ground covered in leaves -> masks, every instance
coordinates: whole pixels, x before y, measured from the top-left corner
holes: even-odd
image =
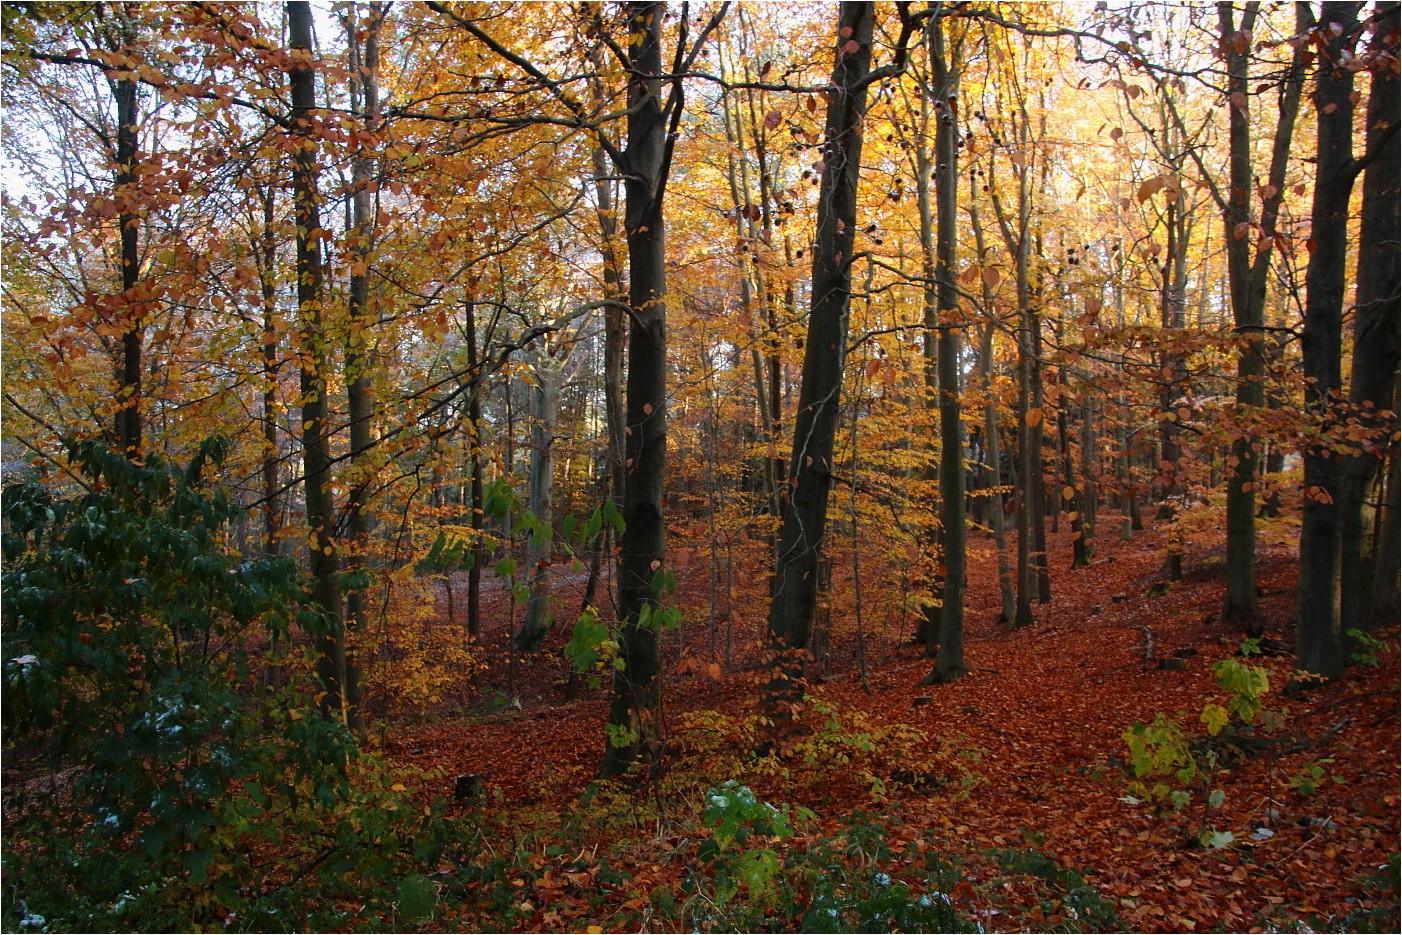
[[[1037,609],[1037,623],[1016,632],[996,622],[996,575],[991,551],[974,549],[969,592],[968,676],[952,685],[921,688],[929,662],[913,644],[894,647],[860,679],[855,665],[839,666],[816,688],[810,739],[784,757],[756,757],[753,671],[675,673],[667,688],[668,756],[663,768],[620,785],[590,786],[602,747],[603,697],[597,689],[565,703],[563,668],[547,653],[524,663],[513,675],[518,692],[504,711],[404,727],[386,734],[386,754],[415,776],[424,797],[446,794],[461,773],[482,777],[481,789],[451,808],[474,838],[446,850],[437,873],[400,895],[397,926],[478,930],[887,930],[1398,931],[1399,727],[1397,629],[1387,630],[1345,681],[1286,693],[1292,675],[1289,655],[1270,655],[1271,638],[1288,642],[1295,568],[1288,536],[1262,545],[1260,573],[1268,653],[1240,659],[1241,635],[1219,622],[1221,556],[1188,543],[1183,581],[1166,581],[1162,540],[1150,530],[1124,543],[1106,542],[1092,566],[1071,571],[1065,540],[1053,552],[1055,597]],[[1232,706],[1216,668],[1226,658],[1263,671],[1270,683],[1250,724],[1238,718],[1209,738],[1207,706]],[[1168,758],[1133,788],[1137,763],[1123,735],[1134,723],[1152,725],[1160,713],[1170,718],[1190,762],[1171,758],[1173,731],[1153,735],[1147,752]]]

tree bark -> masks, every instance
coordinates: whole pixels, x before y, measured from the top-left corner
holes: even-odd
[[[1369,629],[1377,613],[1397,603],[1397,567],[1382,561],[1384,555],[1396,556],[1395,506],[1388,506],[1385,481],[1388,464],[1397,465],[1397,444],[1388,440],[1398,431],[1395,404],[1399,355],[1400,270],[1398,244],[1402,237],[1402,225],[1399,221],[1399,189],[1402,185],[1399,169],[1399,80],[1396,69],[1397,45],[1389,43],[1399,27],[1399,3],[1380,4],[1375,15],[1377,26],[1369,51],[1374,57],[1366,118],[1368,164],[1363,177],[1349,400],[1353,413],[1371,434],[1362,450],[1345,458],[1341,483],[1340,520],[1342,534],[1340,628],[1346,639],[1349,631]],[[1381,534],[1390,524],[1395,528],[1391,535]]]
[[[120,270],[124,299],[124,319],[121,326],[122,356],[117,396],[116,435],[121,450],[132,461],[140,460],[142,443],[142,421],[141,408],[143,333],[142,314],[145,303],[136,301],[135,290],[140,278],[139,232],[142,221],[134,208],[137,196],[138,118],[138,84],[135,78],[127,77],[109,81],[116,103],[117,117],[114,190],[124,207],[118,214],[120,246]]]
[[[1295,651],[1297,669],[1325,678],[1336,678],[1343,673],[1343,651],[1339,621],[1340,551],[1339,500],[1340,460],[1331,441],[1341,386],[1342,319],[1350,198],[1358,169],[1352,155],[1353,73],[1340,58],[1352,44],[1361,2],[1324,2],[1319,27],[1324,43],[1319,55],[1314,100],[1317,117],[1317,159],[1311,225],[1312,249],[1306,272],[1307,293],[1302,348],[1306,406],[1310,416],[1318,422],[1318,439],[1304,448],[1304,492],[1299,548],[1297,623]]]
[[[957,327],[958,295],[956,286],[957,198],[958,183],[955,114],[959,88],[959,72],[946,56],[943,19],[933,19],[928,28],[933,91],[936,99],[935,164],[937,217],[935,279],[938,284],[938,386],[941,447],[940,477],[942,542],[945,571],[940,618],[939,653],[927,682],[949,684],[968,672],[964,657],[964,597],[966,566],[966,535],[963,449],[964,445],[958,365],[961,330]]]
[[[666,285],[663,202],[671,155],[661,97],[661,27],[666,5],[656,1],[627,3],[630,56],[628,92],[627,145],[620,170],[625,176],[625,232],[629,253],[629,294],[630,318],[628,357],[624,518],[620,563],[620,615],[622,667],[612,677],[608,738],[599,775],[619,776],[635,763],[657,761],[661,751],[659,660],[660,596],[652,581],[661,572],[665,546],[662,495],[666,439]]]
[[[304,486],[310,571],[314,580],[314,600],[324,618],[324,630],[316,635],[317,671],[322,690],[322,706],[339,717],[345,718],[345,662],[337,545],[333,537],[335,522],[329,441],[327,341],[323,325],[324,282],[320,248],[321,223],[316,144],[310,117],[316,105],[315,71],[312,62],[312,15],[308,0],[291,0],[286,4],[290,45],[295,57],[290,73],[292,107],[291,132],[298,145],[293,156],[293,194],[296,229],[297,300],[301,337],[299,352]]]
[[[352,165],[351,226],[354,234],[348,294],[348,334],[345,355],[345,379],[348,397],[351,482],[346,504],[347,578],[345,613],[345,691],[348,723],[359,730],[363,725],[361,706],[363,690],[358,656],[360,635],[367,629],[366,595],[370,582],[366,553],[373,525],[368,496],[374,478],[372,424],[375,409],[369,349],[369,332],[373,322],[369,269],[374,254],[376,221],[370,187],[374,176],[375,158],[360,152]],[[380,58],[379,38],[387,4],[371,3],[366,23],[358,22],[354,5],[348,23],[348,42],[353,54],[352,97],[358,97],[360,115],[368,133],[378,130],[380,119],[378,71]],[[364,29],[363,43],[356,34]]]
[[[833,471],[832,461],[846,347],[857,195],[873,31],[874,3],[850,1],[840,6],[837,27],[837,51],[825,124],[824,168],[820,188],[817,229],[812,266],[812,298],[788,478],[791,494],[785,504],[768,617],[768,644],[775,657],[761,703],[782,734],[786,723],[797,716],[805,691],[806,664],[818,593],[820,564]]]
[[[1252,224],[1251,199],[1258,187],[1253,178],[1249,108],[1251,94],[1249,62],[1253,28],[1260,8],[1257,2],[1247,2],[1239,25],[1235,20],[1234,4],[1223,0],[1217,4],[1221,50],[1226,63],[1229,119],[1229,174],[1227,195],[1218,197],[1223,211],[1230,297],[1236,334],[1245,342],[1238,355],[1236,398],[1238,418],[1248,425],[1263,404],[1264,359],[1261,348],[1265,291],[1293,130],[1302,92],[1305,43],[1297,50],[1283,84],[1259,223]],[[1248,427],[1233,443],[1227,473],[1226,536],[1226,589],[1222,618],[1240,625],[1251,635],[1259,635],[1256,577],[1255,489],[1258,459],[1255,440]],[[1308,28],[1308,5],[1297,4],[1297,32]],[[1258,245],[1253,259],[1251,245]]]
[[[531,535],[527,547],[526,575],[530,578],[525,617],[516,639],[516,649],[523,651],[533,651],[539,647],[554,622],[551,589],[552,526],[554,514],[554,444],[559,418],[559,399],[565,376],[564,368],[566,351],[553,351],[538,356],[535,377],[531,392],[533,400],[528,507],[541,527]]]
[[[273,227],[275,215],[275,196],[272,188],[265,187],[260,190],[262,205],[262,225],[253,243],[253,251],[258,267],[262,308],[262,334],[261,338],[263,446],[260,470],[263,488],[262,509],[264,516],[263,552],[275,558],[281,553],[282,499],[279,490],[279,471],[280,451],[278,421],[280,417],[278,383],[277,279],[276,274],[277,239]]]

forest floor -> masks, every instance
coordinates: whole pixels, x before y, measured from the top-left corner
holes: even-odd
[[[1292,675],[1289,655],[1245,658],[1268,673],[1270,688],[1262,700],[1274,723],[1224,732],[1236,742],[1207,743],[1203,705],[1228,703],[1212,667],[1237,653],[1242,635],[1220,622],[1222,554],[1189,539],[1182,581],[1166,581],[1161,535],[1150,529],[1123,543],[1105,535],[1092,566],[1070,570],[1070,539],[1056,535],[1051,551],[1054,598],[1036,607],[1036,623],[1017,631],[997,622],[996,566],[987,540],[973,541],[968,592],[967,676],[950,686],[920,687],[930,665],[918,646],[892,641],[878,652],[868,643],[864,683],[847,647],[834,647],[833,656],[848,661],[814,689],[825,713],[816,740],[785,760],[748,755],[756,693],[753,671],[667,673],[667,772],[587,796],[603,745],[604,699],[597,687],[565,702],[565,670],[557,654],[536,654],[514,672],[515,701],[504,711],[400,727],[389,734],[385,752],[401,769],[424,768],[423,795],[445,794],[457,774],[481,774],[486,791],[477,801],[449,806],[483,828],[477,854],[505,871],[497,882],[442,886],[429,928],[535,931],[798,927],[804,888],[770,886],[789,870],[768,869],[735,892],[721,885],[723,864],[699,859],[698,842],[720,833],[699,821],[709,789],[728,779],[748,784],[761,800],[813,809],[788,841],[767,840],[794,868],[825,842],[874,880],[908,880],[910,900],[937,887],[929,875],[907,873],[918,864],[951,868],[958,881],[941,887],[959,917],[987,931],[1247,931],[1398,930],[1399,738],[1398,630],[1381,631],[1374,664],[1353,665],[1346,680],[1286,693]],[[1178,718],[1200,768],[1198,776],[1166,782],[1191,796],[1177,811],[1130,794],[1131,758],[1123,734],[1135,722],[1150,724],[1159,713]],[[1290,643],[1295,589],[1294,530],[1278,523],[1263,533],[1258,571],[1267,637]],[[760,908],[726,916],[725,900],[747,892]],[[888,930],[888,922],[846,923],[862,930]],[[441,873],[467,879],[450,860]],[[1182,668],[1160,668],[1161,659],[1181,660]]]

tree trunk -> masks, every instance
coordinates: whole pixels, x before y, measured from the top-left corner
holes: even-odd
[[[1267,179],[1259,222],[1252,224],[1251,199],[1258,186],[1254,179],[1249,107],[1252,92],[1249,68],[1253,29],[1259,10],[1258,2],[1247,2],[1238,27],[1233,2],[1218,2],[1219,39],[1226,63],[1229,119],[1229,192],[1218,200],[1223,210],[1230,296],[1236,333],[1245,343],[1238,355],[1236,398],[1237,417],[1249,426],[1263,404],[1264,361],[1261,348],[1265,291],[1293,129],[1302,89],[1305,42],[1300,44],[1283,84]],[[1258,457],[1255,440],[1248,427],[1232,445],[1227,474],[1226,535],[1226,590],[1222,618],[1241,625],[1249,635],[1259,635],[1256,577],[1255,489]],[[1308,6],[1297,4],[1297,32],[1308,29]],[[1258,245],[1253,259],[1251,245]]]
[[[1314,100],[1317,117],[1317,151],[1311,233],[1313,245],[1306,272],[1306,300],[1302,348],[1306,406],[1311,417],[1318,420],[1318,440],[1304,447],[1304,490],[1299,547],[1297,623],[1295,651],[1297,669],[1326,678],[1337,678],[1343,673],[1343,647],[1339,625],[1340,550],[1339,501],[1340,459],[1329,439],[1333,433],[1341,387],[1342,321],[1350,198],[1358,169],[1352,155],[1354,73],[1343,65],[1340,54],[1351,50],[1360,2],[1324,2],[1319,27],[1325,43],[1319,54]]]
[[[559,411],[559,399],[564,375],[563,360],[553,352],[539,356],[532,390],[533,402],[528,507],[541,527],[530,535],[527,548],[526,574],[530,578],[525,618],[516,638],[516,649],[523,651],[533,651],[539,647],[553,623],[554,615],[551,596],[551,573],[554,466],[553,451]],[[569,351],[559,351],[559,356]]]
[[[992,472],[994,487],[1002,487],[1002,442],[997,423],[992,375],[994,335],[997,329],[997,321],[993,313],[993,290],[988,281],[980,277],[983,305],[990,317],[982,336],[980,352],[980,373],[983,390],[987,397],[984,412],[984,432],[986,440],[986,458]],[[1015,617],[1015,594],[1013,577],[1006,548],[1006,517],[1002,494],[991,497],[989,508],[989,519],[996,548],[1000,602],[1000,623],[1011,624]],[[984,263],[986,247],[983,230],[975,200],[971,198],[969,206],[970,224],[974,233],[979,264]],[[978,183],[970,176],[971,187]]]
[[[940,477],[942,543],[945,572],[942,594],[938,657],[927,683],[951,683],[967,672],[964,656],[964,597],[966,566],[966,539],[963,440],[958,364],[960,333],[955,321],[958,315],[958,293],[955,283],[957,186],[958,182],[955,115],[959,75],[945,55],[944,20],[935,18],[928,26],[932,87],[937,102],[935,139],[936,211],[937,217],[935,279],[938,283],[938,384],[941,448]]]
[[[832,461],[846,347],[857,195],[873,31],[874,3],[849,1],[839,6],[837,50],[825,123],[825,157],[819,197],[818,224],[812,263],[812,298],[788,479],[791,492],[784,509],[768,621],[768,644],[774,658],[761,703],[782,734],[786,723],[797,716],[805,691],[806,660],[815,613],[828,500],[833,474]]]
[[[121,212],[118,217],[119,226],[121,278],[124,295],[124,319],[121,323],[122,357],[117,395],[116,436],[122,452],[132,461],[140,460],[142,443],[141,393],[143,338],[142,316],[145,303],[136,301],[134,292],[140,278],[139,230],[142,221],[133,208]],[[138,84],[134,76],[109,81],[116,102],[117,118],[114,187],[123,205],[134,205],[137,199],[138,111]]]
[[[621,304],[624,299],[621,259],[618,248],[616,210],[607,154],[602,146],[596,146],[592,153],[597,214],[600,231],[604,298],[618,302],[604,307],[605,336],[604,369],[605,420],[609,447],[607,496],[620,506],[625,495],[626,425],[623,389],[624,373],[624,354],[627,337],[627,324]],[[604,99],[600,80],[595,79],[591,84],[596,104]],[[601,49],[596,48],[591,57],[601,67],[602,59]]]
[[[350,479],[345,526],[349,546],[346,563],[347,579],[345,614],[345,691],[348,722],[357,729],[363,728],[360,640],[367,627],[366,595],[371,582],[366,555],[373,523],[369,505],[369,492],[375,476],[371,456],[373,445],[371,431],[375,408],[369,350],[369,334],[373,321],[369,271],[375,248],[376,219],[370,189],[376,168],[374,156],[360,153],[352,164],[351,228],[355,234],[351,254],[345,377],[349,408]],[[388,6],[372,2],[367,21],[360,24],[353,4],[347,23],[353,59],[352,99],[358,106],[367,132],[375,133],[380,123],[378,78],[380,28]],[[363,43],[357,33],[364,29]]]
[[[275,216],[275,199],[273,189],[265,187],[259,190],[262,203],[262,226],[253,245],[253,252],[258,265],[262,318],[262,333],[261,337],[263,446],[260,468],[263,489],[262,510],[264,517],[263,551],[267,556],[275,557],[281,554],[282,505],[279,490],[279,472],[280,452],[278,422],[280,417],[278,397],[278,365],[277,290],[276,265],[277,239],[273,227]]]
[[[1373,65],[1366,120],[1368,165],[1363,178],[1349,404],[1373,435],[1367,448],[1344,459],[1339,518],[1342,535],[1340,629],[1345,634],[1370,628],[1377,612],[1396,602],[1397,576],[1395,567],[1380,566],[1380,555],[1373,543],[1387,543],[1387,551],[1396,555],[1396,533],[1379,538],[1379,531],[1389,524],[1384,492],[1389,449],[1395,466],[1397,446],[1387,439],[1397,428],[1396,413],[1387,419],[1378,414],[1394,408],[1399,360],[1399,287],[1401,282],[1398,246],[1402,231],[1399,221],[1399,123],[1399,79],[1395,69],[1397,46],[1388,44],[1399,26],[1399,3],[1382,3],[1375,14],[1378,26],[1369,50],[1381,60]],[[1373,602],[1381,589],[1382,605]]]
[[[335,522],[329,441],[327,344],[323,326],[324,285],[320,248],[320,201],[315,139],[310,119],[316,105],[315,72],[312,62],[312,15],[308,0],[291,0],[286,5],[291,49],[304,53],[290,68],[292,134],[300,142],[293,158],[293,194],[296,229],[297,300],[301,337],[299,352],[304,485],[310,571],[314,581],[314,601],[324,618],[323,631],[316,635],[317,670],[323,693],[322,706],[339,717],[345,718],[345,663],[337,545],[333,537]]]
[[[481,444],[483,427],[481,398],[484,390],[485,362],[478,354],[475,283],[465,303],[465,331],[469,366],[476,375],[467,399],[467,416],[470,439],[469,464],[470,476],[469,503],[469,523],[473,533],[472,540],[471,561],[468,569],[466,626],[469,646],[476,647],[481,638],[481,580],[483,568],[489,558],[485,545],[485,497],[483,475],[484,469]]]
[[[620,563],[620,615],[622,668],[615,671],[612,681],[607,743],[599,774],[604,777],[620,775],[637,762],[654,762],[661,754],[659,660],[660,598],[653,576],[661,572],[665,546],[662,497],[666,438],[666,284],[663,201],[671,154],[661,96],[661,26],[666,10],[661,2],[636,2],[627,4],[629,29],[628,142],[619,171],[626,176],[625,229],[629,252],[629,302],[632,320],[629,336],[627,390],[624,519]]]

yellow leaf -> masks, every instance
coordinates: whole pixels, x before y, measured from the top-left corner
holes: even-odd
[[[1062,498],[1067,501],[1072,500],[1075,496],[1076,492],[1073,486],[1068,485],[1063,487],[1061,494]]]

